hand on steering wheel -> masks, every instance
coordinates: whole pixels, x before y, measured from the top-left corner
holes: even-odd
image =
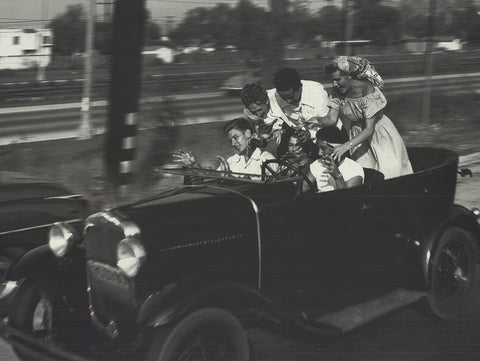
[[[269,176],[273,176],[274,178],[280,176],[285,176],[289,172],[289,176],[293,178],[298,177],[302,178],[297,185],[297,194],[305,194],[314,193],[315,189],[315,186],[309,178],[299,169],[295,166],[289,163],[282,160],[275,159],[271,159],[266,161],[262,164],[262,179],[268,179]],[[304,181],[307,184],[308,188],[305,192],[303,189],[303,185]],[[273,163],[277,165],[277,167],[273,167]],[[273,169],[277,168],[277,170]]]

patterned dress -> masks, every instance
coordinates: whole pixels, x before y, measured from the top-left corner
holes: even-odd
[[[351,158],[355,160],[366,168],[373,168],[383,173],[386,179],[408,174],[412,173],[412,167],[408,157],[405,145],[398,131],[390,119],[384,114],[375,125],[375,130],[370,140],[362,143],[358,145],[351,150]],[[376,86],[374,92],[363,97],[359,98],[342,98],[336,95],[329,96],[329,107],[339,110],[344,127],[348,130],[350,139],[358,135],[366,126],[366,119],[372,117],[378,112],[383,110],[387,103],[386,98]]]

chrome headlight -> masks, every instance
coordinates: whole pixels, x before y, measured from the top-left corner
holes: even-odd
[[[69,224],[61,222],[58,222],[50,227],[48,238],[48,243],[50,248],[56,257],[60,258],[64,256],[68,251],[77,241],[79,237],[74,227]]]
[[[479,220],[480,218],[480,209],[476,207],[473,207],[471,210],[471,211],[477,220]]]
[[[117,248],[117,266],[125,273],[127,277],[132,278],[136,276],[141,266],[145,261],[146,253],[145,249],[143,245],[138,239],[131,237],[127,237],[118,243]]]

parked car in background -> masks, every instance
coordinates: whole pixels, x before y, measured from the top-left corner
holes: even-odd
[[[77,226],[82,223],[87,212],[86,202],[82,197],[57,184],[16,172],[0,171],[0,279],[2,279],[10,265],[27,251],[38,246],[48,244],[48,232],[51,225],[56,222],[61,221]]]
[[[100,358],[142,360],[248,360],[254,357],[245,330],[251,327],[286,326],[325,335],[340,335],[396,309],[414,303],[433,316],[442,319],[451,319],[463,308],[471,294],[480,239],[478,210],[469,210],[453,203],[457,178],[458,154],[441,148],[408,148],[414,174],[385,180],[367,176],[364,185],[321,193],[305,190],[301,185],[309,180],[294,167],[285,162],[273,160],[264,164],[262,179],[254,180],[229,176],[210,169],[164,167],[161,171],[185,175],[186,185],[134,202],[93,214],[86,219],[81,233],[65,222],[59,222],[50,229],[48,246],[42,246],[27,253],[10,269],[1,287],[3,294],[13,295],[8,321],[1,325],[1,336],[12,344],[20,359],[93,360]]]

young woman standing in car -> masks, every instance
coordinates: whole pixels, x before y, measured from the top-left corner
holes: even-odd
[[[386,179],[412,173],[412,169],[404,143],[398,131],[392,121],[382,112],[388,102],[382,92],[383,80],[367,59],[356,57],[339,56],[325,68],[330,77],[333,87],[332,93],[329,98],[329,111],[326,117],[316,119],[323,126],[334,125],[340,117],[349,134],[349,141],[335,147],[332,154],[337,161],[346,153],[350,153],[351,158],[360,163],[363,167],[376,169],[384,174]]]

